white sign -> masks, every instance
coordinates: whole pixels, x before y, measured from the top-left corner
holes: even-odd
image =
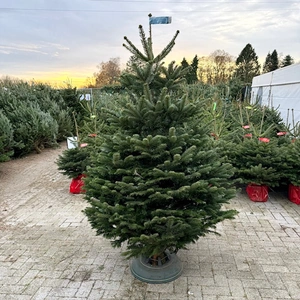
[[[77,136],[73,136],[75,137],[67,137],[67,148],[69,149],[73,149],[78,147]]]
[[[80,101],[84,100],[89,101],[91,100],[91,94],[82,94],[80,97]]]

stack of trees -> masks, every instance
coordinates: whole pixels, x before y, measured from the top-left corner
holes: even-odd
[[[69,107],[70,103],[74,104],[74,97],[77,97],[77,102],[79,102],[79,98],[75,90],[70,89],[66,89],[62,92],[52,88],[48,85],[34,82],[30,83],[12,79],[4,78],[0,83],[0,161],[8,160],[11,156],[18,157],[27,154],[33,151],[39,152],[45,147],[50,147],[58,144],[56,143],[63,140],[72,132],[74,127],[73,112],[75,107]]]

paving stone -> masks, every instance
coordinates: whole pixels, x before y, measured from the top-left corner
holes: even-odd
[[[289,272],[289,268],[288,270],[287,266],[277,265],[262,265],[262,268],[265,273],[284,273]]]
[[[42,300],[47,299],[50,292],[52,288],[50,287],[45,287],[41,286],[36,292],[37,293],[33,294],[33,299],[36,300]]]
[[[267,280],[249,279],[245,279],[247,280],[243,280],[242,283],[245,289],[246,288],[252,288],[256,289],[261,288],[271,289],[271,286],[269,281]]]
[[[274,289],[275,288],[271,289],[259,289],[259,291],[261,295],[262,299],[268,298],[277,299],[291,299],[291,298],[288,291],[284,289],[285,290],[278,289]]]
[[[229,279],[228,281],[232,297],[240,297],[242,299],[244,296],[245,298],[245,291],[242,282],[242,280],[238,279]]]
[[[224,296],[231,296],[231,292],[229,287],[224,286],[220,287],[216,286],[212,287],[204,286],[202,288],[203,295],[205,299],[205,295],[209,295]]]
[[[118,281],[112,281],[96,280],[94,285],[95,289],[111,290],[119,290],[120,286],[120,282]]]
[[[75,295],[77,297],[87,298],[91,292],[93,287],[95,283],[94,281],[84,281],[84,283],[83,281],[78,289],[77,287],[77,291]]]
[[[56,156],[41,158],[49,160],[49,167],[40,174],[30,186],[29,192],[23,194],[13,191],[5,191],[5,197],[11,201],[9,212],[0,217],[1,234],[0,241],[0,299],[11,300],[41,300],[72,299],[99,300],[103,299],[126,300],[154,300],[252,300],[285,299],[300,300],[300,207],[288,201],[283,195],[272,192],[268,201],[264,203],[250,202],[243,190],[225,207],[238,209],[241,213],[233,220],[227,220],[217,225],[217,230],[222,236],[212,234],[199,239],[195,244],[188,245],[188,249],[179,251],[178,255],[182,261],[184,267],[182,276],[173,282],[160,285],[154,285],[141,282],[132,277],[129,267],[131,263],[120,255],[125,248],[125,244],[121,249],[113,249],[109,241],[100,236],[96,236],[82,211],[87,205],[82,195],[73,195],[68,192],[69,180],[59,173],[54,162],[59,151],[54,149]],[[20,172],[33,172],[33,167],[29,166]],[[51,182],[48,187],[42,183],[46,181]]]
[[[245,288],[245,293],[247,298],[245,299],[252,300],[262,300],[261,296],[259,292],[258,288],[252,287],[245,287],[244,290]],[[245,285],[244,283],[243,281],[243,285]]]
[[[69,298],[75,298],[76,292],[77,294],[78,289],[73,288],[59,287],[53,287],[49,293],[48,297],[49,297],[50,300],[52,296],[53,297]]]

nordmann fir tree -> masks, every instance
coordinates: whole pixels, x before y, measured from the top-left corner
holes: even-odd
[[[144,53],[138,50],[127,37],[125,47],[143,63],[136,64],[132,73],[123,73],[121,81],[133,93],[126,106],[121,112],[113,111],[110,121],[111,126],[116,126],[115,134],[106,136],[100,151],[93,156],[91,165],[88,169],[85,185],[86,191],[86,198],[90,205],[85,211],[89,221],[98,234],[112,240],[112,246],[119,247],[126,241],[127,250],[123,253],[127,258],[141,256],[152,257],[154,261],[166,251],[175,252],[208,233],[213,232],[217,223],[234,217],[236,211],[222,209],[222,205],[236,195],[230,179],[234,173],[233,168],[219,156],[213,140],[208,133],[208,126],[203,121],[200,103],[191,103],[187,97],[177,97],[173,90],[180,86],[184,72],[172,62],[168,67],[164,67],[162,61],[173,47],[179,31],[159,55],[154,57],[151,38],[147,38],[141,25],[139,30]]]

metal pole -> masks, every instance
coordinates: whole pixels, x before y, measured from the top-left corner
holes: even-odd
[[[152,16],[152,15],[150,12],[148,16],[149,18],[149,33],[151,44],[152,42],[152,31],[151,26],[150,19]]]
[[[93,89],[91,87],[91,98],[92,108],[93,106]]]

